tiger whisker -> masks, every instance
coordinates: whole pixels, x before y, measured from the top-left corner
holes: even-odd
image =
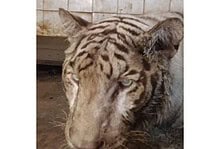
[[[51,123],[53,127],[59,127],[63,129],[65,127],[65,123],[63,122],[52,120],[54,121],[49,122],[50,125]]]

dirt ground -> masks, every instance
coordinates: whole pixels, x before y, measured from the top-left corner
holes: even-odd
[[[38,66],[37,69],[37,149],[61,149],[66,148],[63,128],[66,116],[66,113],[68,110],[67,100],[66,99],[62,88],[61,75],[61,67],[56,67]]]

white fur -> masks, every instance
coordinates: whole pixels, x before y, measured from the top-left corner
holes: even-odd
[[[172,59],[170,67],[170,72],[172,76],[173,80],[172,90],[171,101],[171,112],[174,113],[174,112],[176,113],[177,111],[180,112],[179,109],[183,110],[181,109],[183,108],[179,108],[183,106],[183,43],[181,43],[178,51],[174,58]],[[182,116],[180,116],[178,120],[175,122],[174,127],[181,125],[182,121]]]
[[[127,99],[126,96],[126,92],[123,92],[119,94],[117,100],[118,104],[117,102],[117,109],[118,113],[119,113],[125,117],[127,117],[128,116],[126,112],[127,110],[126,103],[125,103]]]
[[[118,95],[116,108],[119,114],[124,116],[124,117],[128,119],[129,117],[128,113],[126,112],[128,111],[134,107],[134,105],[130,102],[129,101],[129,100],[126,95],[128,93],[125,91],[123,92]]]

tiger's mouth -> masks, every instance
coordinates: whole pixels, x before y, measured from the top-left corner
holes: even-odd
[[[104,149],[104,147],[102,143],[101,143],[97,145],[91,144],[92,145],[88,145],[88,144],[84,146],[80,147],[78,147],[75,145],[71,145],[71,149]]]

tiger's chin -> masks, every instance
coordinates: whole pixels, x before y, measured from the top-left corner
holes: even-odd
[[[69,148],[74,149],[102,149],[101,144],[100,145],[96,144],[91,143],[93,144],[85,144],[81,146],[77,146],[71,143],[68,143],[69,147]]]
[[[116,136],[109,134],[103,134],[103,136],[100,136],[99,139],[96,140],[92,142],[86,142],[86,141],[79,143],[80,142],[75,142],[74,139],[70,139],[71,137],[68,139],[66,139],[68,143],[69,147],[69,148],[74,149],[125,149],[123,148],[132,149],[147,149],[145,148],[151,149],[150,143],[150,139],[149,134],[146,133],[146,131],[140,131],[134,130],[136,131],[130,131],[120,135]]]
[[[73,140],[67,140],[69,147],[69,148],[74,149],[103,149],[107,148],[105,149],[109,148],[109,149],[114,147],[112,147],[113,145],[113,141],[112,143],[108,142],[108,143],[104,141],[101,141],[97,140],[94,142],[84,142],[84,144],[77,145],[71,142]]]
[[[95,140],[89,141],[85,141],[87,140],[82,139],[79,141],[77,141],[77,136],[73,136],[75,137],[74,139],[71,135],[69,138],[66,138],[67,142],[69,146],[69,148],[74,149],[107,149],[120,148],[121,146],[125,146],[125,142],[126,140],[124,136],[119,135],[117,136],[109,134],[102,134],[102,136],[100,136]]]

